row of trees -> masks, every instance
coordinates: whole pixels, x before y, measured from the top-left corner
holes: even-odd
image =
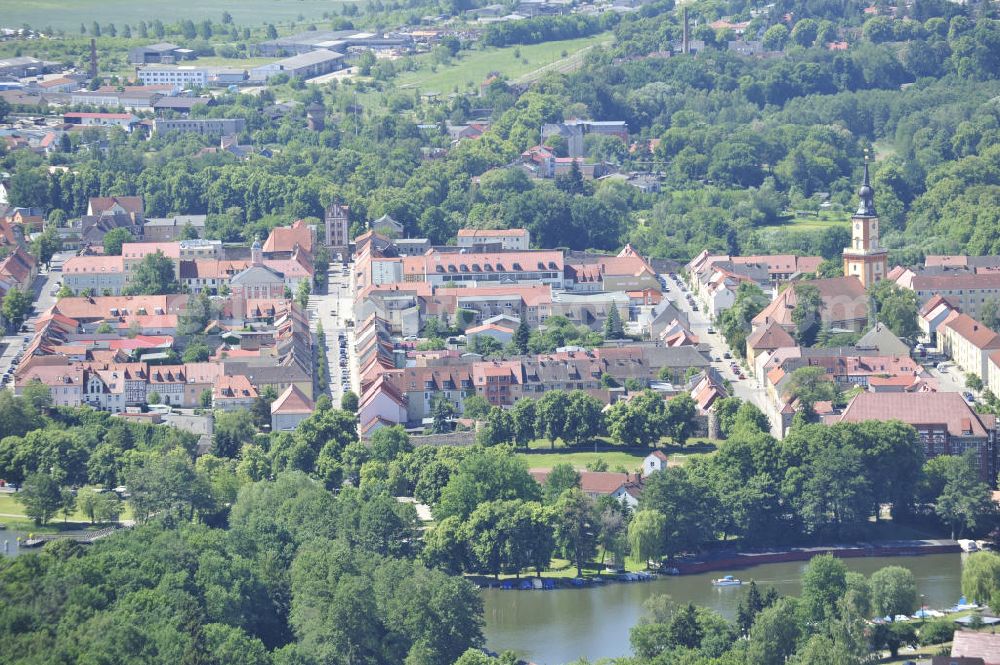
[[[578,445],[608,433],[617,443],[632,446],[654,446],[668,435],[674,443],[684,445],[696,430],[697,406],[689,394],[683,393],[665,402],[662,396],[649,390],[633,395],[629,400],[618,401],[605,413],[603,403],[581,390],[565,391],[552,389],[536,400],[528,398],[519,399],[510,410],[499,407],[490,408],[475,397],[469,398],[473,405],[470,417],[484,418],[484,422],[477,436],[477,441],[486,446],[509,443],[525,447],[535,439],[548,439],[554,448],[557,438],[570,445]]]

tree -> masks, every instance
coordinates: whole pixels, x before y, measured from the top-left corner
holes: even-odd
[[[873,573],[870,580],[871,594],[873,608],[877,616],[884,616],[909,615],[914,611],[917,601],[917,593],[916,584],[912,571],[899,566],[887,566]]]
[[[234,411],[217,413],[215,420],[213,440],[213,454],[219,457],[228,458],[235,458],[244,445],[251,442],[255,433],[255,429],[249,412],[243,408]]]
[[[774,588],[769,588],[765,594],[761,594],[755,582],[751,581],[745,600],[739,601],[737,613],[737,623],[741,634],[748,637],[758,615],[766,608],[774,604],[778,598],[778,594]]]
[[[433,420],[432,431],[435,433],[447,433],[452,431],[452,425],[451,420],[454,416],[454,408],[450,402],[441,395],[435,401],[432,411]]]
[[[819,29],[817,22],[809,18],[803,18],[796,22],[790,34],[791,40],[801,47],[809,47],[813,45],[816,40]]]
[[[205,343],[199,341],[191,344],[185,349],[182,355],[182,361],[186,363],[206,362],[211,357],[212,351]]]
[[[693,399],[688,392],[683,392],[668,401],[666,405],[664,423],[666,431],[674,442],[683,446],[694,431],[696,426],[697,406]]]
[[[518,325],[512,340],[513,344],[517,350],[518,353],[522,355],[528,353],[528,344],[531,332],[526,320],[522,319]]]
[[[767,29],[763,36],[763,42],[764,48],[770,51],[779,51],[783,50],[788,40],[789,34],[788,28],[781,24],[776,24]]]
[[[796,326],[796,339],[802,346],[812,346],[815,342],[821,326],[820,314],[822,306],[822,300],[818,288],[806,282],[798,282],[793,285],[795,300],[795,306],[792,312],[792,319]]]
[[[459,574],[468,567],[468,556],[462,520],[457,516],[451,516],[439,522],[431,529],[424,534],[424,547],[421,553],[421,560],[428,566],[439,568],[453,574]]]
[[[812,558],[803,573],[801,600],[808,617],[814,621],[822,621],[835,615],[838,600],[843,596],[847,588],[846,576],[847,572],[846,565],[831,554],[824,554]]]
[[[636,513],[628,527],[627,535],[628,541],[633,557],[640,562],[645,562],[648,567],[650,561],[659,559],[662,555],[666,519],[663,514],[655,510],[641,510]]]
[[[159,250],[153,253],[145,255],[138,264],[132,280],[123,290],[124,295],[160,295],[176,293],[181,290],[176,280],[174,263]]]
[[[513,439],[518,446],[527,448],[530,442],[537,437],[536,427],[537,417],[536,401],[528,398],[522,398],[517,400],[510,411]]]
[[[341,402],[340,409],[351,413],[356,413],[358,408],[358,397],[354,392],[349,390],[341,395]]]
[[[491,407],[488,401],[482,396],[473,394],[465,398],[463,402],[463,416],[476,420],[483,420],[489,414]]]
[[[970,554],[963,564],[961,581],[962,593],[972,602],[983,604],[988,603],[992,606],[996,599],[996,595],[1000,590],[1000,555],[993,552],[982,551]]]
[[[965,375],[965,383],[966,387],[973,391],[980,392],[983,388],[983,381],[979,376],[971,372],[970,372]]]
[[[52,226],[47,226],[45,230],[32,241],[32,253],[35,255],[39,262],[48,266],[54,254],[61,250],[62,243],[61,240]]]
[[[637,395],[627,402],[623,401],[616,402],[607,414],[609,432],[614,439],[626,445],[637,446],[655,445],[663,435],[666,408],[661,397],[654,392],[647,390]]]
[[[756,665],[785,665],[787,658],[794,652],[802,630],[796,620],[796,602],[789,598],[782,598],[773,605],[761,611],[751,629],[747,651],[747,662]]]
[[[16,328],[22,322],[26,315],[30,311],[32,304],[32,298],[29,293],[17,287],[11,287],[3,297],[1,311],[8,326]]]
[[[110,230],[104,235],[103,244],[105,254],[109,256],[122,256],[122,244],[134,242],[135,239],[132,233],[126,228],[115,228]]]
[[[913,339],[921,334],[917,318],[919,307],[917,297],[914,291],[900,287],[890,280],[881,280],[871,287],[870,294],[875,302],[878,319],[887,325],[897,336]]]
[[[413,447],[405,430],[401,425],[380,428],[371,435],[369,443],[372,460],[388,463],[398,458],[402,455],[412,452]]]
[[[99,498],[102,494],[91,488],[86,487],[80,489],[77,494],[77,505],[82,512],[86,515],[92,524],[95,523],[98,507]]]
[[[528,472],[524,460],[512,454],[512,448],[508,446],[497,446],[490,448],[472,450],[461,460],[441,491],[440,499],[434,507],[434,517],[439,520],[451,515],[466,517],[480,504],[489,501],[518,499],[528,501],[538,501],[541,497],[540,487]]]
[[[675,613],[668,626],[668,638],[672,646],[693,649],[700,647],[703,635],[702,628],[698,621],[697,613],[693,603],[689,603],[685,608]]]
[[[580,488],[580,475],[570,463],[558,463],[552,467],[545,479],[542,496],[545,504],[555,504],[566,490]]]
[[[31,473],[25,480],[21,489],[14,497],[24,506],[25,515],[33,519],[36,525],[42,525],[47,524],[63,505],[64,499],[59,483],[47,473]]]
[[[969,449],[963,456],[954,458],[944,464],[943,486],[935,502],[935,513],[950,526],[952,539],[960,535],[967,529],[974,529],[988,515],[992,513],[994,509],[990,496],[989,486],[979,480],[979,474],[974,451]]]
[[[555,520],[555,539],[563,553],[577,569],[577,577],[582,576],[582,569],[585,562],[590,561],[596,552],[597,538],[595,513],[593,501],[578,488],[565,489],[554,506]]]
[[[611,306],[606,317],[604,328],[604,335],[605,339],[621,339],[624,335],[622,322],[620,316],[616,307]]]
[[[798,399],[804,409],[811,410],[814,404],[819,401],[834,401],[837,397],[837,388],[827,375],[825,369],[821,367],[807,367],[795,369],[789,378],[786,389],[786,394],[793,399]]]
[[[307,308],[309,299],[311,292],[310,283],[306,280],[302,280],[297,287],[296,297],[296,301],[303,310]]]

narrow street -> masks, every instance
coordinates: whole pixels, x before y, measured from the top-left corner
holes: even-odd
[[[744,379],[738,379],[736,375],[730,368],[730,360],[724,358],[725,353],[729,353],[738,361],[737,357],[728,346],[723,335],[717,331],[711,334],[707,331],[711,325],[703,304],[695,297],[699,310],[694,312],[687,302],[686,295],[690,290],[679,274],[680,284],[666,275],[662,275],[671,291],[664,294],[676,307],[688,316],[691,330],[698,338],[700,342],[706,343],[711,347],[712,366],[726,379],[731,382],[733,396],[752,403],[765,413],[770,413],[765,392],[759,383],[744,366]]]
[[[329,268],[327,294],[311,294],[307,309],[314,326],[317,320],[322,324],[326,337],[328,367],[330,379],[329,393],[334,404],[338,406],[346,387],[359,394],[359,381],[354,343],[354,326],[348,326],[347,322],[353,320],[353,291],[350,264],[346,272],[341,264],[332,263]],[[343,337],[344,345],[340,344]]]
[[[75,255],[74,251],[56,253],[53,257],[48,272],[40,272],[33,285],[33,308],[20,328],[15,333],[2,337],[2,352],[0,352],[0,374],[3,378],[3,387],[13,387],[13,371],[16,367],[14,361],[34,335],[34,325],[40,315],[50,308],[57,300],[55,295],[61,283],[62,273],[62,264],[69,258]]]

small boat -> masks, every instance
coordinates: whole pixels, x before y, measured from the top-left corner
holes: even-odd
[[[662,570],[663,573],[668,575],[675,576],[680,574],[680,570],[676,567],[670,567]]]
[[[723,576],[725,577],[712,580],[712,585],[717,587],[732,586],[738,586],[742,584],[741,580],[730,575]]]
[[[965,539],[961,539],[957,541],[959,545],[964,552],[975,552],[979,550],[976,540]]]

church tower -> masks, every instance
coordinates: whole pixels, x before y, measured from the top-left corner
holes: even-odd
[[[852,242],[850,247],[843,249],[844,275],[857,277],[866,288],[878,281],[885,278],[887,274],[887,250],[881,247],[879,241],[879,222],[874,203],[874,191],[870,184],[869,167],[866,157],[864,168],[864,178],[858,194],[860,200],[858,210],[852,217]]]

